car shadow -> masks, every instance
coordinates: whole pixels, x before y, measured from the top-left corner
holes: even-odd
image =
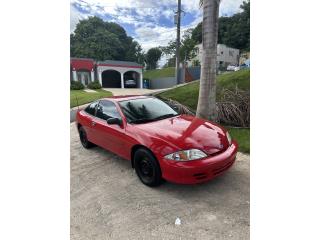
[[[189,185],[183,184],[178,184],[166,181],[161,185],[155,188],[151,188],[144,186],[147,189],[154,191],[162,192],[167,194],[174,195],[178,198],[189,199],[200,196],[204,193],[210,193],[214,192],[215,194],[238,191],[243,188],[243,184],[248,184],[248,192],[249,190],[249,176],[245,173],[237,169],[237,160],[234,165],[227,171],[223,174],[209,181],[201,183]],[[90,150],[103,155],[104,155],[103,161],[108,161],[112,160],[118,167],[124,171],[135,171],[131,166],[131,162],[118,156],[111,152],[100,147],[96,147]],[[132,177],[138,178],[134,173]]]

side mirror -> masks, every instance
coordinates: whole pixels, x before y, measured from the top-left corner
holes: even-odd
[[[122,124],[122,120],[118,118],[109,118],[107,121],[108,124],[113,125],[111,124],[116,124],[120,126]]]

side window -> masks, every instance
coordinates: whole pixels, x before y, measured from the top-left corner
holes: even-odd
[[[97,110],[96,117],[106,120],[110,118],[120,118],[120,115],[114,103],[106,100],[101,100],[99,103]]]
[[[88,106],[85,108],[85,112],[86,112],[94,116],[95,116],[95,110],[97,103],[98,102],[94,102],[92,103]]]

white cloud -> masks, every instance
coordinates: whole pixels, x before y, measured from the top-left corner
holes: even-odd
[[[70,32],[73,32],[75,29],[76,25],[83,17],[81,13],[77,11],[77,9],[73,6],[71,4],[70,9]]]
[[[222,2],[220,4],[220,15],[227,15],[236,13],[240,11],[240,6],[244,0],[222,0]]]

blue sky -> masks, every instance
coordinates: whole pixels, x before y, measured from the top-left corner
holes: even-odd
[[[73,32],[77,23],[82,19],[88,18],[90,16],[97,16],[107,21],[112,21],[117,23],[124,27],[128,35],[132,36],[135,40],[139,42],[145,52],[150,48],[161,45],[165,45],[171,40],[175,39],[175,30],[176,28],[173,22],[174,12],[177,7],[177,0],[90,0],[71,0],[71,4],[70,9],[71,13],[70,26],[70,32]],[[182,18],[182,26],[181,24],[182,36],[184,30],[194,27],[202,20],[202,12],[199,6],[199,0],[182,0],[182,8],[185,12]],[[240,6],[243,0],[222,0],[220,7],[220,15],[229,16],[240,11]],[[162,58],[162,62],[166,61]]]

